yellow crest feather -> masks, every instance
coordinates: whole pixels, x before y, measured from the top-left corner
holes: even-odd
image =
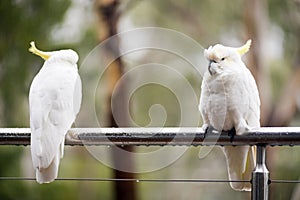
[[[36,42],[32,41],[30,42],[31,48],[30,46],[29,51],[36,55],[37,55],[41,57],[45,60],[49,59],[50,55],[50,53],[48,52],[44,52],[36,48],[35,43]]]
[[[248,52],[250,48],[252,40],[251,42],[251,39],[249,39],[246,43],[246,44],[241,47],[237,48],[237,51],[241,56]]]

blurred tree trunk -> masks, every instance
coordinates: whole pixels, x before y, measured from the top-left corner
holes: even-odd
[[[244,18],[246,29],[246,35],[247,39],[252,39],[252,43],[251,50],[248,56],[248,66],[255,78],[257,83],[260,95],[261,103],[261,125],[266,127],[267,123],[269,114],[272,108],[271,88],[269,70],[266,66],[263,56],[263,47],[262,49],[263,41],[264,31],[268,30],[269,23],[269,19],[267,9],[267,4],[266,0],[255,0],[249,1],[245,0],[244,13]]]
[[[300,88],[300,56],[299,58],[300,52],[300,40],[298,39],[297,43],[294,45],[296,46],[295,51],[294,72],[292,72],[290,76],[287,80],[286,84],[283,88],[282,93],[277,103],[276,105],[275,103],[274,109],[270,116],[269,122],[269,126],[288,126],[293,118],[297,110],[297,99],[299,94]],[[295,24],[297,24],[296,21]]]
[[[266,36],[270,26],[267,4],[267,0],[255,0],[249,1],[245,0],[245,11],[244,17],[246,28],[247,38],[251,38],[253,40],[252,51],[250,51],[248,66],[253,74],[257,82],[260,93],[261,103],[261,126],[288,126],[292,119],[296,111],[297,104],[296,99],[296,91],[300,91],[300,61],[298,57],[295,61],[295,70],[288,79],[289,80],[283,88],[281,98],[276,102],[272,102],[272,94],[270,82],[270,75],[263,58],[265,49],[263,47],[264,36]],[[298,49],[296,49],[297,53],[294,55],[299,55],[299,43],[298,45]]]
[[[247,31],[247,38],[251,38],[253,41],[252,51],[250,51],[249,67],[257,82],[260,93],[261,103],[261,126],[288,126],[290,123],[297,109],[297,91],[300,91],[300,59],[296,58],[295,70],[287,80],[289,80],[283,88],[279,101],[273,103],[271,97],[272,93],[271,90],[269,69],[266,68],[266,63],[264,63],[264,52],[266,49],[262,47],[264,38],[265,38],[269,29],[269,20],[267,4],[267,0],[255,0],[249,1],[245,0],[245,12],[244,18]],[[268,151],[267,161],[269,170],[273,171],[274,164],[272,164],[276,153],[274,149],[273,151]],[[270,193],[270,199],[274,199],[277,192]],[[300,49],[300,44],[298,44],[297,50],[296,56],[299,55]],[[276,191],[276,185],[271,185],[271,191]],[[300,192],[296,190],[294,199]]]
[[[300,87],[300,64],[299,62],[295,68],[295,69],[290,78],[287,79],[289,80],[286,84],[283,89],[283,92],[277,104],[275,104],[273,112],[270,116],[269,122],[268,125],[271,126],[288,126],[293,118],[297,110],[297,96],[299,95]]]
[[[111,107],[112,99],[112,95],[116,85],[118,81],[121,77],[124,71],[124,66],[121,59],[119,57],[119,44],[118,40],[113,40],[113,42],[108,42],[106,48],[107,52],[106,53],[116,59],[113,63],[111,63],[107,70],[108,84],[109,91],[108,94],[108,109],[109,109],[107,114],[109,119],[108,126],[111,127],[124,127],[129,126],[129,122],[125,110],[125,105],[121,102],[125,102],[126,96],[126,86],[125,82],[119,85],[117,97],[119,99],[113,105],[118,115],[118,124],[115,120]],[[120,8],[120,2],[117,0],[97,0],[95,4],[96,11],[98,15],[99,21],[98,20],[99,28],[99,38],[101,42],[117,34],[117,26],[120,15],[122,14]],[[121,148],[125,151],[133,152],[133,147],[112,147],[112,155],[114,163],[114,178],[123,179],[130,179],[134,178],[134,174],[121,171],[116,169],[120,169],[120,166],[127,166],[127,169],[131,169],[131,172],[134,168],[133,163],[133,158],[127,154],[125,155],[117,149]],[[114,182],[115,186],[115,199],[120,200],[136,200],[135,182]]]
[[[261,104],[261,117],[260,121],[262,126],[267,126],[269,119],[268,119],[272,109],[272,97],[270,77],[269,70],[265,62],[263,51],[264,31],[268,30],[269,23],[269,19],[266,0],[254,0],[250,1],[246,0],[244,2],[244,19],[246,31],[246,35],[247,39],[252,39],[252,44],[251,49],[248,54],[248,61],[247,65],[252,73],[257,83],[260,96]],[[273,151],[269,151],[268,148],[267,155],[267,161],[269,170],[273,171],[272,168],[274,162]]]

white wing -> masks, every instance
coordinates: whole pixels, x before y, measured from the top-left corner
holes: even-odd
[[[62,148],[64,144],[65,135],[70,128],[80,107],[81,99],[81,84],[79,87],[78,78],[77,68],[70,66],[62,66],[58,63],[54,64],[58,66],[49,66],[46,60],[43,67],[34,79],[30,89],[29,99],[30,109],[31,144],[31,151],[34,168],[37,170],[37,181],[41,183],[53,181],[57,176],[58,167],[59,163],[59,159],[63,154]]]
[[[240,103],[235,101],[235,105],[238,105],[241,113],[243,113],[243,116],[247,124],[250,128],[256,128],[260,127],[260,103],[259,96],[256,84],[254,79],[250,71],[246,67],[243,71],[244,74],[239,81],[235,83],[236,85],[235,89],[233,92],[237,91],[238,87],[243,89],[238,93],[244,100],[243,102],[238,96],[236,97]],[[228,174],[230,180],[250,180],[251,178],[252,171],[255,165],[255,147],[243,146],[233,147],[229,146],[223,148],[224,153],[226,157],[228,168]],[[251,186],[249,183],[237,182],[231,182],[230,184],[233,189],[238,190],[244,190],[248,191],[251,190]]]
[[[246,69],[246,73],[248,78],[247,84],[248,83],[247,87],[248,89],[249,107],[248,111],[250,111],[247,113],[246,120],[250,128],[256,128],[260,127],[260,100],[258,91],[255,80],[251,73],[248,69]]]
[[[210,125],[209,122],[209,120],[207,108],[208,107],[207,103],[209,96],[209,91],[207,87],[206,80],[207,79],[203,78],[201,86],[201,92],[199,106],[198,108],[201,114],[203,122],[203,124],[202,128],[205,129]]]
[[[82,94],[82,85],[81,80],[79,75],[77,75],[74,89],[73,106],[73,110],[75,115],[77,115],[79,111],[81,106]]]

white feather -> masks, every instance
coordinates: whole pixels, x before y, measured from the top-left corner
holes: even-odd
[[[218,44],[205,50],[204,55],[209,61],[211,61],[209,69],[205,74],[202,83],[202,87],[199,107],[203,120],[203,128],[206,129],[209,125],[220,131],[224,130],[229,131],[234,127],[238,136],[251,129],[260,127],[260,102],[257,87],[254,79],[251,73],[242,61],[240,55],[236,52],[235,48],[227,47]],[[255,150],[249,146],[235,147],[228,146],[223,148],[224,153],[227,161],[229,178],[231,180],[251,180],[251,173],[255,164]],[[231,188],[238,190],[250,190],[250,183],[231,183]]]
[[[31,150],[33,165],[36,170],[36,174],[37,182],[42,183],[52,182],[57,177],[60,158],[63,156],[63,150],[65,135],[70,128],[75,119],[76,115],[79,111],[81,102],[81,83],[76,63],[78,61],[70,62],[66,56],[66,52],[58,52],[47,60],[46,60],[43,66],[32,82],[29,95],[30,116],[31,138]]]

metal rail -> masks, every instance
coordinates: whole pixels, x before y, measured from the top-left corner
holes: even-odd
[[[269,172],[265,163],[266,157],[266,146],[300,145],[300,127],[266,127],[251,131],[241,136],[237,135],[233,138],[225,132],[219,133],[215,131],[211,133],[205,134],[201,128],[191,127],[189,128],[174,127],[170,128],[73,128],[67,133],[65,143],[67,145],[120,145],[124,146],[129,145],[174,145],[191,145],[195,146],[204,145],[253,145],[257,146],[256,162],[257,162],[255,169],[253,170],[251,184],[252,182],[251,200],[269,200],[269,185],[271,181],[269,178]],[[0,145],[30,145],[30,128],[0,128]]]
[[[67,133],[65,141],[66,145],[124,145],[122,146],[131,145],[181,145],[194,145],[192,146],[207,145],[256,145],[260,144],[272,146],[291,145],[289,146],[300,145],[300,127],[266,127],[251,131],[241,136],[236,135],[233,139],[225,132],[221,134],[216,134],[212,133],[205,136],[204,131],[200,128],[186,127],[188,128],[175,127],[170,128],[73,128]],[[30,145],[30,128],[0,128],[0,145]]]
[[[262,145],[257,145],[256,160],[256,165],[252,173],[252,177],[251,194],[252,200],[265,200],[269,199],[269,185],[270,183],[269,172],[266,165],[266,146]]]

